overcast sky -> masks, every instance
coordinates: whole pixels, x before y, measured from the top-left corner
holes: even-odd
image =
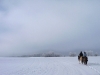
[[[47,51],[51,50],[60,51],[70,51],[79,49],[82,50],[100,49],[100,1],[98,0],[54,0],[0,0],[0,56],[4,55],[25,54],[36,53],[41,52],[47,50]]]

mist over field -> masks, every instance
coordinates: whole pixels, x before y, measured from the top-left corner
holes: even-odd
[[[63,1],[57,0],[49,0],[51,1],[43,0],[37,0],[39,1],[33,0],[0,0],[0,56],[15,56],[28,55],[41,53],[52,52],[64,55],[68,55],[70,51],[71,52],[76,52],[77,54],[81,51],[93,51],[94,53],[98,53],[98,56],[100,53],[100,28],[100,2],[99,0],[91,1],[83,0],[85,1],[76,0],[78,1],[61,0]]]

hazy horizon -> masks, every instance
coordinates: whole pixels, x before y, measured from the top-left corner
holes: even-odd
[[[4,56],[21,55],[34,53],[38,53],[47,51],[47,52],[51,50],[51,51],[62,52],[84,50],[82,51],[88,50],[92,50],[95,52],[96,50],[99,54],[100,52],[100,32],[99,34],[100,30],[100,2],[99,0],[91,1],[83,0],[85,1],[75,0],[77,1],[61,0],[53,0],[49,1],[45,0],[37,0],[39,1],[33,0],[0,0],[0,56]]]

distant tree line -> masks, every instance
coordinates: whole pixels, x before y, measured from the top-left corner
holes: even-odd
[[[79,55],[75,52],[69,52],[69,55],[61,55],[57,53],[51,51],[51,52],[44,53],[34,54],[28,55],[30,54],[26,55],[13,56],[11,57],[65,57],[67,56],[74,57]],[[98,54],[90,51],[87,51],[87,55],[90,56],[98,56]]]
[[[53,52],[47,52],[49,53],[45,53],[41,54],[43,53],[37,54],[25,55],[20,56],[23,57],[61,57],[61,55]]]

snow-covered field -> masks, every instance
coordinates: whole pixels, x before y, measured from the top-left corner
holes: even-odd
[[[100,75],[100,57],[88,57],[89,61],[87,66],[85,65],[79,64],[78,59],[77,61],[77,57],[0,57],[0,75]]]

